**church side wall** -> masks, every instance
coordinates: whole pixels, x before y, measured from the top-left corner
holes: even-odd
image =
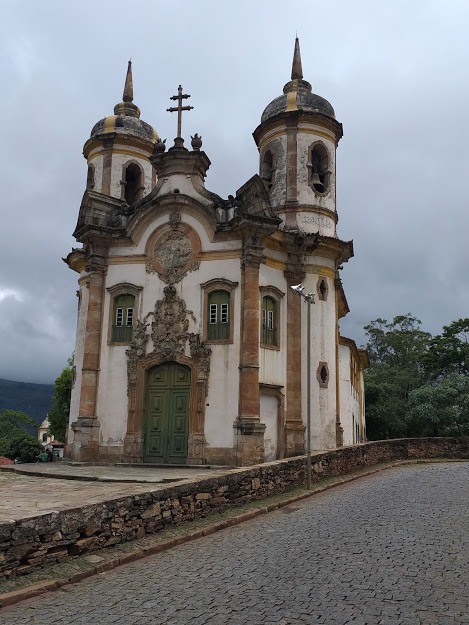
[[[271,286],[275,287],[285,294],[277,300],[279,316],[279,349],[275,348],[268,348],[260,347],[260,361],[259,382],[269,384],[282,386],[284,391],[286,387],[287,322],[287,298],[286,296],[287,286],[283,271],[265,265],[261,265],[259,275],[259,279],[260,287],[267,287]],[[259,296],[262,303],[262,291]],[[262,326],[258,331],[262,332]]]
[[[326,301],[319,300],[316,294],[315,303],[311,307],[311,429],[311,448],[317,450],[334,448],[336,444],[336,433],[335,429],[336,413],[336,353],[335,349],[336,333],[336,317],[334,291],[334,286],[331,278],[326,278],[330,292]],[[307,310],[305,304],[302,308],[302,343],[304,347],[301,354],[302,370],[302,407],[303,421],[306,425],[307,413],[307,317]],[[319,277],[318,273],[307,274],[303,282],[306,292],[316,293],[316,287]],[[327,383],[322,386],[318,379],[318,370],[324,362],[328,373]],[[324,259],[313,258],[315,262],[320,262]]]
[[[350,350],[348,346],[344,345],[339,345],[340,391],[341,423],[343,429],[343,441],[344,445],[349,445],[353,444],[353,422],[352,415],[355,416],[354,409],[354,403],[351,391],[350,370]]]

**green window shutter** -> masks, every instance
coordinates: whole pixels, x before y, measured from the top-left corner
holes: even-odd
[[[129,342],[132,338],[134,318],[135,296],[128,294],[123,294],[118,296],[114,300],[114,307],[112,331],[112,342]]]
[[[266,345],[278,346],[277,339],[277,302],[272,297],[266,296],[262,300],[262,318],[263,322],[262,343]]]
[[[208,297],[207,324],[207,340],[224,340],[230,338],[230,292],[222,290],[211,291]]]

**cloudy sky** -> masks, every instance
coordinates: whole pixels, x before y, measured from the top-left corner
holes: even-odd
[[[469,2],[462,0],[330,0],[326,2],[265,0],[226,2],[218,0],[82,0],[78,2],[19,0],[3,0],[0,27],[1,132],[0,317],[0,378],[45,383],[53,382],[73,351],[77,301],[77,276],[61,260],[75,243],[72,236],[86,179],[86,164],[80,152],[94,124],[120,102],[128,57],[133,59],[134,99],[144,118],[170,143],[176,131],[176,118],[165,111],[180,82],[195,108],[184,117],[183,135],[200,133],[212,164],[205,184],[226,198],[257,171],[257,151],[251,135],[265,106],[278,95],[289,78],[295,33],[300,37],[304,76],[313,86],[313,91],[329,99],[345,129],[339,145],[337,179],[340,238],[354,240],[355,256],[344,268],[342,277],[352,313],[341,323],[343,333],[364,343],[363,325],[380,316],[388,319],[409,311],[421,319],[426,330],[437,334],[443,325],[469,314],[468,266],[469,96]]]

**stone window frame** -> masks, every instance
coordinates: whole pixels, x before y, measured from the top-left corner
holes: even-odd
[[[316,286],[317,296],[318,294],[318,299],[322,301],[327,301],[328,296],[329,292],[329,286],[327,281],[327,277],[319,274]],[[321,283],[324,282],[326,289],[324,295],[321,290]]]
[[[144,169],[142,165],[137,159],[131,159],[125,162],[122,166],[122,177],[120,181],[121,189],[121,199],[125,200],[125,193],[127,181],[126,180],[126,174],[127,168],[131,165],[135,165],[139,168],[140,172],[140,184],[137,188],[136,198],[135,201],[142,199],[145,187],[144,185],[145,181],[145,173]]]
[[[234,341],[234,319],[235,301],[234,292],[239,283],[225,278],[214,278],[200,285],[203,293],[203,341],[208,344],[232,344]],[[219,291],[228,291],[230,297],[229,314],[229,338],[225,339],[208,339],[208,324],[209,316],[208,303],[210,292]]]
[[[331,188],[331,184],[332,172],[330,168],[331,158],[330,150],[329,149],[324,142],[320,140],[316,140],[308,146],[308,162],[307,166],[308,170],[308,183],[310,187],[317,196],[321,197],[325,197],[330,194]],[[316,146],[321,146],[326,151],[327,157],[327,168],[324,173],[325,185],[324,183],[325,190],[322,192],[318,191],[314,186],[312,182],[313,171],[312,162],[312,154]]]
[[[327,362],[323,361],[320,361],[318,365],[317,372],[317,379],[321,388],[328,388],[328,387],[330,376],[329,370]],[[326,373],[326,375],[324,380],[321,374],[322,374],[323,369],[325,369]]]
[[[134,329],[138,319],[140,294],[143,289],[143,287],[124,282],[106,288],[106,289],[110,295],[109,300],[108,325],[108,329],[107,344],[112,346],[129,345],[131,339],[124,341],[112,341],[112,330],[114,314],[114,303],[116,298],[121,295],[131,295],[135,298],[133,317],[133,325]]]
[[[262,348],[280,351],[281,325],[281,315],[280,311],[282,299],[286,294],[273,285],[259,287],[260,295],[260,345]],[[276,322],[276,345],[270,345],[263,342],[263,301],[264,297],[269,297],[274,300],[275,304]]]

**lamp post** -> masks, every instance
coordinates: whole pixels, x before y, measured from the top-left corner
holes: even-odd
[[[314,302],[314,294],[310,293],[308,294],[304,292],[304,286],[299,284],[290,287],[296,294],[302,297],[307,304],[307,437],[306,453],[307,457],[307,489],[311,490],[311,406],[311,306]]]

